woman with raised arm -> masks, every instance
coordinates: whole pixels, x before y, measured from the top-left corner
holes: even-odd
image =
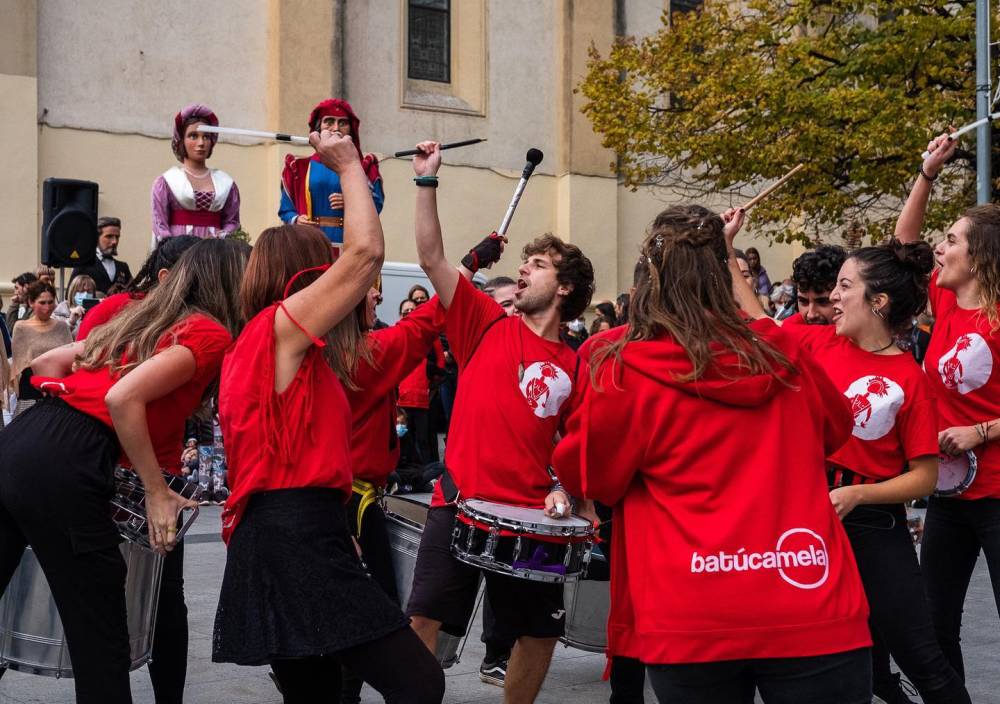
[[[130,466],[143,480],[151,546],[173,558],[179,510],[191,504],[168,488],[162,472],[179,474],[184,422],[202,402],[241,323],[236,296],[246,259],[244,243],[213,240],[202,242],[185,254],[162,286],[81,341],[51,351],[32,361],[33,384],[56,397],[43,399],[0,433],[0,590],[5,588],[27,545],[31,545],[49,583],[65,629],[78,702],[131,703],[129,687],[130,647],[126,620],[125,563],[118,548],[119,536],[108,506],[117,462]],[[167,649],[182,651],[176,640]],[[186,629],[182,659],[186,657]]]
[[[822,372],[772,320],[745,322],[733,298],[722,219],[701,206],[671,206],[657,217],[641,248],[645,267],[631,301],[629,324],[591,337],[580,350],[579,399],[553,456],[554,471],[570,493],[613,506],[614,530],[608,653],[645,662],[658,701],[683,704],[752,704],[756,687],[765,701],[800,701],[815,704],[868,704],[871,700],[870,639],[864,593],[847,538],[825,490],[824,459],[850,436],[850,413],[844,400]],[[794,436],[786,434],[788,423],[797,424]]]
[[[933,262],[930,246],[922,242],[904,244],[894,239],[888,243],[854,250],[842,266],[830,298],[833,305],[833,325],[808,325],[797,315],[783,326],[816,361],[850,403],[854,419],[851,439],[827,458],[827,482],[831,500],[847,531],[870,606],[872,632],[878,633],[902,672],[913,682],[925,703],[970,702],[968,693],[937,643],[925,594],[924,583],[908,527],[903,503],[932,493],[938,476],[937,412],[927,380],[912,356],[895,345],[897,338],[910,332],[914,318],[926,307],[928,279]],[[766,315],[736,264],[733,240],[745,214],[732,209],[724,214],[734,290],[746,313],[757,319]],[[880,668],[885,677],[873,682],[875,694],[889,702],[900,701],[899,685]]]
[[[247,665],[271,664],[286,702],[313,702],[340,697],[342,664],[376,688],[388,702],[437,703],[444,694],[442,669],[409,626],[404,614],[367,574],[357,554],[346,520],[346,505],[352,494],[351,412],[345,392],[361,358],[372,355],[354,312],[377,278],[383,258],[383,235],[358,154],[350,138],[327,131],[309,136],[323,164],[338,174],[343,191],[346,224],[344,248],[334,264],[331,244],[317,227],[290,224],[265,230],[257,240],[240,294],[248,324],[223,365],[219,411],[226,446],[231,493],[223,513],[223,537],[229,549],[215,627],[212,660]],[[387,667],[386,663],[405,663],[405,667]]]
[[[964,676],[960,637],[962,611],[971,576],[981,550],[986,555],[995,599],[1000,610],[1000,409],[1000,206],[988,204],[969,208],[949,229],[933,252],[939,267],[930,278],[929,297],[935,321],[923,367],[939,403],[938,439],[942,455],[974,458],[977,469],[973,482],[959,495],[930,498],[921,553],[936,634],[953,667]],[[928,145],[929,156],[925,160],[896,226],[896,236],[903,242],[918,241],[933,182],[953,154],[957,143],[942,134]]]

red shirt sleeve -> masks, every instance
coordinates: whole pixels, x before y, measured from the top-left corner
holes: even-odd
[[[447,310],[446,333],[453,355],[460,368],[465,366],[488,328],[498,320],[505,317],[505,312],[490,296],[478,290],[463,276],[459,276],[459,280],[450,306]]]
[[[924,388],[923,378],[914,390],[915,397],[910,403],[906,403],[897,420],[897,431],[905,455],[908,460],[926,456],[935,456],[939,453],[938,432],[938,416],[936,403],[928,389]]]
[[[789,325],[788,321],[792,320],[793,315],[783,323],[782,330],[791,337],[799,344],[800,348],[812,353],[818,348],[829,343],[836,334],[835,326],[831,325],[808,325],[800,318],[800,322]]]
[[[92,329],[106,323],[118,314],[125,306],[134,301],[140,300],[127,293],[119,293],[106,298],[85,314],[80,324],[77,335],[76,341],[84,341]]]
[[[196,365],[195,377],[201,379],[209,379],[219,373],[224,355],[232,343],[232,338],[228,331],[219,323],[202,315],[192,315],[174,329],[174,337],[165,337],[163,346],[180,345],[189,349],[194,356]]]
[[[850,439],[854,425],[853,414],[848,400],[836,387],[825,372],[807,355],[800,355],[795,363],[802,373],[810,378],[815,387],[818,396],[816,408],[823,415],[823,438],[825,453],[827,457],[840,448]]]
[[[635,436],[643,432],[640,427],[629,426],[631,415],[627,410],[632,402],[628,386],[622,379],[611,379],[613,369],[621,370],[621,365],[603,364],[598,373],[598,380],[601,390],[597,392],[592,386],[589,360],[593,348],[589,339],[578,351],[580,362],[577,369],[574,387],[575,401],[565,425],[565,434],[554,450],[552,464],[557,477],[571,495],[596,500],[610,506],[621,500],[642,463],[645,449],[649,444],[647,438]],[[629,442],[621,442],[627,434]]]
[[[393,388],[397,386],[424,360],[431,345],[436,342],[445,322],[444,310],[436,295],[431,300],[420,306],[391,326],[369,333],[373,364],[360,360],[355,376],[355,382],[359,389],[349,393],[353,414],[361,413],[363,407],[380,402]]]

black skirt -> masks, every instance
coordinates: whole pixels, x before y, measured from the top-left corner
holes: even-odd
[[[366,572],[355,551],[346,527],[345,506],[340,491],[314,488],[272,491],[254,495],[231,538],[213,636],[213,661],[258,666],[279,659],[327,655],[372,641],[408,625],[408,619]]]

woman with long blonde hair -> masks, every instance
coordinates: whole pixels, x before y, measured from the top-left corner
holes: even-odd
[[[938,400],[938,438],[941,454],[966,463],[971,454],[976,464],[975,478],[960,485],[961,493],[930,498],[920,556],[937,637],[952,666],[964,678],[960,634],[964,602],[973,570],[982,550],[989,566],[995,601],[1000,608],[1000,404],[1000,205],[988,204],[968,208],[949,229],[933,251],[939,268],[932,274],[928,295],[935,322],[922,367]],[[928,145],[929,155],[924,161],[896,227],[896,237],[903,242],[919,241],[933,182],[954,153],[958,143],[943,133]]]
[[[758,688],[764,701],[806,701],[816,704],[869,704],[872,695],[866,601],[849,544],[825,490],[824,457],[848,438],[852,417],[843,399],[818,367],[799,354],[793,341],[769,319],[747,323],[734,301],[722,218],[701,206],[671,206],[657,217],[642,246],[643,266],[629,310],[629,324],[592,336],[582,347],[577,402],[552,459],[556,474],[571,494],[613,506],[611,609],[608,627],[608,653],[645,662],[658,700],[674,704],[751,703]],[[793,421],[799,430],[791,439],[785,430]]]
[[[116,463],[128,465],[140,476],[145,489],[150,545],[164,554],[175,549],[178,513],[191,503],[168,489],[162,472],[179,474],[184,422],[201,403],[219,370],[223,356],[241,322],[236,296],[246,259],[246,244],[212,240],[200,243],[185,254],[164,284],[79,342],[55,349],[32,362],[34,385],[51,394],[0,432],[0,591],[4,590],[27,545],[31,545],[51,587],[66,633],[78,702],[130,703],[129,679],[130,653],[125,600],[125,564],[118,549],[120,538],[108,508]]]

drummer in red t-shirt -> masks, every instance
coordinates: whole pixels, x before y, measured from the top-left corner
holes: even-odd
[[[939,268],[932,276],[928,296],[935,321],[923,368],[939,403],[939,445],[943,454],[957,456],[974,453],[978,470],[970,484],[962,483],[961,493],[948,497],[934,496],[929,500],[921,556],[937,637],[948,659],[961,676],[964,672],[960,638],[963,607],[974,567],[982,550],[988,564],[995,601],[1000,606],[1000,404],[1000,205],[986,204],[969,208],[949,229],[934,251]],[[929,156],[925,160],[896,226],[896,237],[905,242],[919,240],[932,185],[946,163],[950,161],[958,144],[943,133],[928,145]]]
[[[5,587],[27,544],[33,548],[55,597],[67,638],[78,702],[129,702],[129,636],[126,620],[125,563],[117,546],[121,539],[111,516],[109,501],[116,461],[132,466],[143,482],[151,545],[161,551],[172,551],[176,544],[178,512],[190,503],[169,489],[160,470],[179,476],[184,422],[202,403],[206,389],[218,375],[223,356],[241,322],[236,296],[246,259],[246,245],[235,241],[204,240],[187,252],[174,269],[168,282],[94,332],[86,340],[50,351],[32,362],[34,385],[58,397],[42,400],[0,433],[0,584]],[[181,660],[181,679],[166,688],[183,689],[183,665],[186,658],[186,623],[182,621],[184,648],[175,639],[153,640],[164,662]],[[167,617],[180,619],[171,598]],[[151,671],[158,697],[164,691]],[[178,631],[178,624],[163,621],[168,629]],[[168,664],[160,673],[176,671]],[[182,610],[183,594],[176,594]]]
[[[407,610],[414,628],[433,652],[440,628],[461,636],[473,609],[480,571],[453,558],[450,548],[457,495],[517,506],[539,508],[569,503],[566,494],[554,490],[548,467],[555,437],[571,394],[577,355],[559,339],[559,322],[577,318],[589,303],[593,282],[593,266],[578,248],[547,234],[524,247],[515,304],[522,315],[509,317],[487,294],[477,291],[445,257],[436,205],[436,174],[442,160],[437,142],[422,142],[412,164],[418,179],[415,220],[418,257],[447,311],[446,333],[460,374],[445,460],[452,483],[444,479],[436,488],[419,549],[411,597]],[[519,702],[532,701],[542,685],[557,638],[564,633],[563,585],[540,583],[485,571],[486,585],[501,633],[517,639],[506,673],[505,700]]]
[[[890,243],[854,250],[842,265],[831,293],[832,325],[807,325],[799,315],[785,320],[783,326],[820,365],[850,403],[854,420],[851,439],[827,458],[827,478],[831,499],[847,531],[870,606],[873,637],[877,634],[906,677],[914,684],[925,702],[970,702],[962,680],[946,659],[936,639],[927,602],[924,582],[908,527],[903,503],[932,493],[938,474],[937,411],[927,379],[910,354],[896,346],[896,336],[909,332],[913,320],[927,305],[927,280],[933,264],[931,249],[925,242],[903,244],[893,239]],[[767,315],[741,275],[731,269],[734,290],[746,313],[759,320]],[[729,248],[744,214],[731,210],[722,216],[733,224],[727,231]],[[890,681],[874,681],[876,694],[888,699],[898,687]]]

